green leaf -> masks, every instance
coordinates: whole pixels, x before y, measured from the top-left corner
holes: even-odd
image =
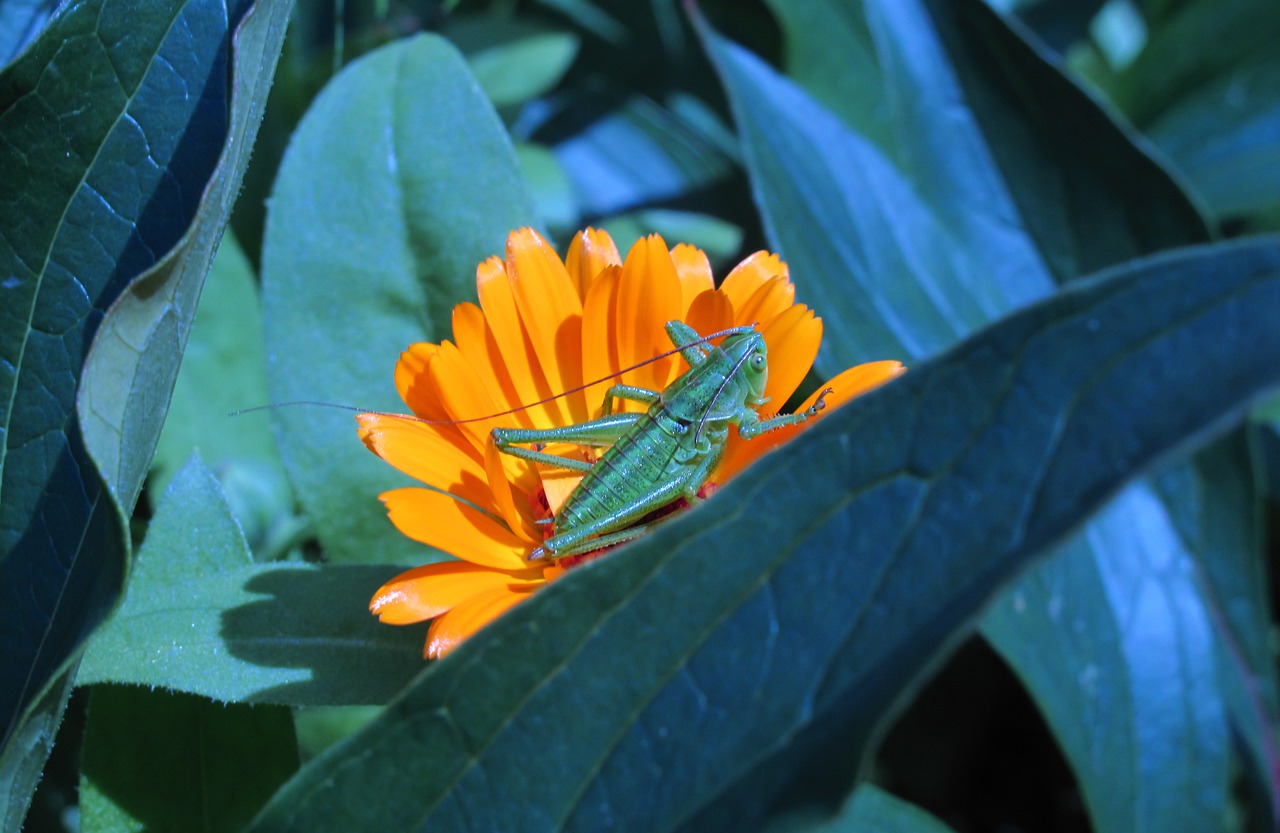
[[[213,476],[195,456],[173,479],[138,555],[125,603],[92,639],[79,673],[80,684],[112,682],[158,686],[227,701],[297,705],[379,704],[386,701],[422,667],[422,634],[382,625],[367,610],[368,597],[397,572],[393,567],[253,564],[246,542]]]
[[[228,461],[257,461],[280,467],[266,412],[258,412],[229,417],[229,413],[254,400],[265,405],[268,401],[260,305],[252,267],[229,231],[224,237],[204,287],[163,430],[158,440],[148,488],[158,496],[196,448],[205,462],[214,467]]]
[[[743,52],[708,35],[736,104],[760,201],[803,291],[809,290],[821,315],[857,299],[863,318],[827,329],[832,352],[842,359],[826,366],[828,374],[855,360],[898,357],[918,344],[940,349],[997,312],[1054,287],[1041,271],[1012,274],[1003,300],[972,304],[999,282],[1010,245],[1028,260],[1043,256],[1058,281],[1091,263],[1107,263],[1205,232],[1177,188],[1089,101],[987,10],[937,5],[867,3],[863,13],[846,10],[843,19],[864,22],[863,40],[831,27],[792,33],[812,50],[822,45],[836,62],[850,52],[878,66],[888,79],[866,94],[882,96],[893,157],[874,145],[875,133],[850,131],[798,90]],[[1191,576],[1169,577],[1157,558],[1144,570],[1118,571],[1115,553],[1143,547],[1146,528],[1171,529],[1171,515],[1147,490],[1142,524],[1092,526],[1045,575],[1028,577],[1001,605],[1032,611],[992,632],[1003,652],[1027,682],[1071,758],[1101,829],[1132,829],[1138,817],[1178,819],[1191,831],[1225,811],[1230,758],[1221,744],[1206,744],[1204,755],[1176,766],[1143,766],[1169,754],[1166,737],[1196,738],[1223,731],[1225,682],[1215,678],[1216,634],[1207,631],[1208,604]],[[1173,600],[1169,617],[1148,610],[1145,622],[1183,662],[1172,670],[1128,666],[1151,656],[1116,644],[1117,621],[1130,621],[1128,600],[1158,586]],[[1163,670],[1199,681],[1199,711],[1189,710],[1175,688],[1135,683]],[[1132,711],[1094,709],[1093,693],[1102,698],[1134,698]],[[967,309],[960,325],[924,310]],[[880,182],[892,183],[897,200],[867,195]],[[932,259],[931,222],[941,229],[943,253]],[[795,134],[797,146],[778,140],[776,124]],[[1075,623],[1096,621],[1097,632],[1076,633]],[[968,232],[951,220],[959,212],[975,227]],[[1114,781],[1121,770],[1130,777],[1122,789]],[[1179,563],[1186,569],[1192,555],[1181,550]],[[1198,792],[1181,789],[1188,782],[1204,785]],[[1092,669],[1084,687],[1079,669]],[[949,269],[948,259],[971,266]],[[1111,576],[1108,594],[1099,575]]]
[[[580,43],[578,36],[570,32],[518,18],[505,19],[486,14],[453,18],[444,32],[464,55],[472,73],[495,107],[504,107],[521,104],[544,94],[556,86],[577,54]]]
[[[195,216],[181,240],[158,262],[132,282],[107,313],[85,363],[83,385],[76,402],[88,448],[122,505],[132,507],[141,489],[153,455],[202,288],[239,187],[262,115],[292,5],[291,0],[272,0],[251,6],[232,38],[233,82],[230,86],[231,107],[222,152],[203,189]],[[226,55],[217,68],[225,72]]]
[[[86,729],[80,787],[80,830],[86,833],[111,833],[198,829],[204,833],[238,832],[274,792],[298,767],[297,747],[290,710],[282,707],[216,703],[202,697],[124,686],[98,686],[92,692]]]
[[[253,830],[430,829],[599,829],[605,820],[625,829],[750,829],[775,800],[837,760],[856,765],[888,712],[1001,588],[1152,462],[1203,438],[1280,380],[1280,335],[1271,313],[1280,302],[1280,241],[1206,247],[1135,263],[1013,315],[884,388],[828,416],[781,452],[768,456],[691,513],[674,519],[616,555],[585,565],[504,616],[418,679],[368,728],[307,766],[267,806]]]
[[[951,828],[923,810],[871,784],[863,784],[858,787],[837,814],[829,819],[810,813],[796,814],[772,823],[766,829],[767,833],[854,833],[950,833]]]
[[[674,210],[653,208],[611,217],[601,222],[600,227],[609,232],[615,241],[636,240],[656,232],[672,245],[678,242],[687,243],[703,250],[717,273],[726,273],[735,263],[730,260],[740,253],[743,240],[742,229],[715,216]]]
[[[640,95],[633,95],[581,130],[556,144],[553,151],[573,186],[584,216],[606,216],[694,193],[728,177],[732,170],[731,148],[722,145],[718,122],[701,103],[687,97],[662,104]],[[598,105],[599,94],[593,91],[580,106]]]
[[[262,411],[230,416],[248,402],[269,403],[260,303],[253,270],[230,231],[224,236],[201,296],[199,306],[153,461],[148,487],[156,505],[172,477],[195,449],[216,473],[251,546],[263,561],[281,553],[296,525],[292,515],[294,499],[270,430],[270,416]]]
[[[951,153],[945,156],[953,170],[930,170],[926,187],[936,193],[951,183],[957,195],[942,214],[881,149],[854,131],[752,55],[703,27],[703,38],[725,81],[743,139],[744,153],[768,234],[788,263],[807,302],[822,314],[826,336],[816,367],[828,376],[864,360],[930,356],[995,316],[1049,293],[1054,281],[1024,231],[997,217],[1016,217],[1016,206],[991,166]],[[960,147],[982,146],[971,115],[962,110],[947,134],[966,136]],[[936,97],[955,92],[953,79],[946,89],[928,92]]]
[[[747,165],[770,239],[788,261],[805,298],[825,317],[829,339],[818,365],[828,376],[865,359],[931,355],[978,325],[1050,292],[1054,283],[1173,244],[1205,240],[1204,225],[1170,179],[1100,109],[981,3],[866,2],[853,9],[807,0],[787,13],[831,18],[833,25],[790,29],[790,53],[826,53],[826,61],[843,61],[844,76],[860,79],[860,95],[813,82],[824,99],[845,101],[839,118],[749,53],[701,27],[710,54],[722,74],[739,127]]]
[[[1255,445],[1246,431],[1237,431],[1196,455],[1190,464],[1169,469],[1153,478],[1153,485],[1168,507],[1180,541],[1197,557],[1198,585],[1215,631],[1217,680],[1239,737],[1251,753],[1257,783],[1270,790],[1271,818],[1280,818],[1280,797],[1267,773],[1280,771],[1277,728],[1280,724],[1280,690],[1269,636],[1272,626],[1269,594],[1268,555],[1265,544],[1266,523],[1261,491],[1255,483]]]
[[[0,66],[9,63],[29,44],[37,37],[47,23],[58,5],[54,0],[11,0],[0,5]]]
[[[982,632],[1018,674],[1044,712],[1080,782],[1095,830],[1104,833],[1138,830],[1197,831],[1217,829],[1228,801],[1231,750],[1223,692],[1216,675],[1217,647],[1210,609],[1206,607],[1193,554],[1181,539],[1160,499],[1145,482],[1128,488],[1049,561],[1014,585],[983,618]]]
[[[41,692],[57,687],[89,631],[105,616],[120,592],[128,558],[123,510],[132,507],[152,452],[191,311],[174,296],[195,297],[234,192],[257,118],[249,91],[265,88],[283,33],[288,4],[236,5],[232,10],[205,0],[137,5],[109,0],[69,6],[0,78],[0,245],[0,401],[7,403],[0,419],[4,440],[0,460],[0,632],[6,660],[0,676],[0,712],[6,745],[39,737],[47,749],[62,701]],[[27,748],[11,756],[6,748],[0,780],[8,826],[16,826],[24,812],[29,771],[45,756]],[[50,712],[23,714],[37,700]],[[168,278],[184,265],[188,276],[176,283]],[[105,395],[80,400],[94,384]],[[233,41],[230,26],[244,24]]]
[[[532,208],[509,142],[491,108],[455,50],[438,37],[420,36],[381,48],[346,67],[319,96],[298,129],[281,166],[270,206],[262,266],[269,387],[273,401],[310,400],[377,410],[404,410],[393,383],[394,357],[414,342],[448,338],[452,306],[475,297],[474,278],[478,263],[501,250],[509,230],[533,222]],[[300,499],[331,561],[420,563],[428,550],[397,533],[375,496],[410,481],[363,449],[351,416],[332,409],[292,407],[271,412],[284,462]]]
[[[1153,30],[1144,50],[1110,88],[1120,107],[1173,159],[1205,199],[1218,220],[1280,208],[1280,189],[1273,174],[1280,162],[1280,63],[1274,44],[1280,37],[1280,6],[1269,0],[1200,0],[1186,4]]]
[[[544,146],[528,143],[516,144],[515,149],[523,177],[527,184],[540,216],[544,219],[551,234],[556,237],[569,236],[578,230],[579,211],[570,181],[552,151]]]

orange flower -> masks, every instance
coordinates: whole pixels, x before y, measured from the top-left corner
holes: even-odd
[[[492,256],[476,270],[479,305],[464,303],[453,309],[454,343],[414,344],[401,357],[394,376],[401,396],[417,418],[367,412],[358,416],[360,437],[371,450],[392,465],[433,488],[402,488],[381,494],[392,522],[406,535],[463,559],[426,565],[401,574],[377,591],[369,607],[386,624],[409,624],[431,619],[424,655],[441,658],[472,633],[592,553],[546,565],[525,560],[543,540],[547,520],[582,477],[499,453],[489,437],[493,427],[549,428],[582,422],[599,414],[605,391],[614,381],[661,391],[688,368],[677,354],[615,376],[618,371],[671,349],[664,323],[678,318],[702,334],[757,323],[770,356],[766,394],[772,403],[785,403],[809,370],[821,343],[822,323],[805,305],[796,304],[786,265],[775,255],[760,251],[737,265],[716,289],[707,257],[700,249],[681,244],[670,250],[657,234],[637,242],[623,261],[608,233],[589,229],[576,235],[564,262],[537,232],[526,228],[509,234],[505,260]],[[758,457],[804,428],[799,425],[744,441],[732,431],[725,455],[708,486],[721,485]],[[905,369],[896,361],[883,361],[853,367],[830,381],[829,409],[896,377]],[[557,454],[589,454],[573,445],[546,448]],[[458,424],[436,424],[505,412],[509,415]]]

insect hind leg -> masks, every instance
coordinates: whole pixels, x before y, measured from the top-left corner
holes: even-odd
[[[546,429],[520,429],[494,428],[491,435],[499,451],[515,457],[584,473],[590,471],[593,464],[586,461],[563,457],[523,446],[527,444],[539,444],[559,442],[595,447],[612,445],[640,418],[641,414],[625,413],[606,416],[575,425]]]

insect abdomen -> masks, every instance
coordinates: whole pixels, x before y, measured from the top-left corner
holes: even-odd
[[[559,534],[608,516],[637,501],[639,496],[647,494],[655,484],[665,482],[670,472],[679,467],[676,456],[681,447],[679,433],[683,433],[686,427],[670,419],[657,419],[650,413],[643,414],[631,430],[605,451],[556,513],[556,530]]]

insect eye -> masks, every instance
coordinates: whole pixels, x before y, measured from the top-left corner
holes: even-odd
[[[751,356],[751,365],[752,369],[758,372],[763,371],[767,366],[767,358],[763,355],[758,353]]]

